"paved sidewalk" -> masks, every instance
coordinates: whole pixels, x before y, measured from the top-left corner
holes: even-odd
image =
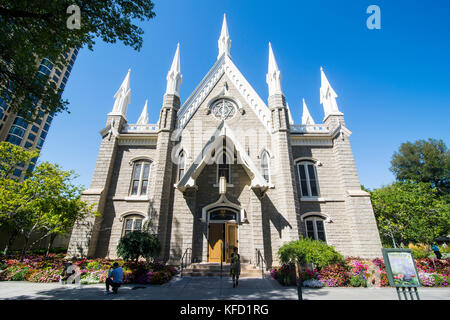
[[[216,300],[297,300],[297,289],[293,287],[283,287],[276,281],[270,278],[266,279],[256,278],[244,278],[240,279],[238,288],[233,288],[231,280],[227,277],[174,277],[169,283],[162,285],[125,285],[120,288],[117,295],[111,294],[107,296],[104,292],[105,288],[103,284],[87,285],[61,285],[57,283],[38,283],[6,281],[0,282],[0,300],[40,299],[47,300],[120,300],[124,299],[135,300],[201,300],[205,299]],[[320,289],[304,289],[303,296],[305,300],[398,300],[395,289],[391,288],[322,288]],[[450,288],[419,288],[419,295],[422,300],[450,300]]]

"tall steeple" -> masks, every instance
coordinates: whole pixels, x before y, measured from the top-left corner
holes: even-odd
[[[269,96],[271,96],[275,94],[282,94],[281,85],[281,74],[278,68],[278,66],[275,59],[270,41],[269,43],[269,53],[268,72],[266,76],[266,81],[268,85],[269,92]]]
[[[130,96],[131,92],[130,85],[130,75],[131,69],[128,69],[128,72],[117,92],[116,92],[114,96],[115,100],[112,112],[109,114],[114,115],[121,115],[125,117],[128,105],[130,104]]]
[[[225,53],[229,56],[230,56],[231,42],[231,38],[230,40],[227,24],[226,17],[225,13],[224,15],[223,22],[220,36],[218,41],[218,45],[219,51],[217,59],[218,59]]]
[[[291,114],[289,105],[286,101],[286,108],[287,110],[289,123],[291,126],[294,125],[294,121],[292,117],[292,114]]]
[[[315,123],[312,117],[309,112],[309,111],[305,102],[305,100],[303,97],[303,104],[302,121],[302,125],[314,125]]]
[[[137,122],[138,125],[147,125],[149,123],[148,108],[148,100],[146,100],[144,107],[139,118]]]
[[[177,47],[172,63],[171,67],[166,77],[167,81],[166,94],[171,94],[175,95],[179,97],[180,93],[180,88],[182,81],[182,77],[180,67],[180,52],[179,48],[180,46],[178,42]]]
[[[338,96],[331,86],[321,66],[321,79],[320,98],[320,102],[323,106],[325,115],[325,118],[330,115],[344,115],[339,111],[336,100]]]

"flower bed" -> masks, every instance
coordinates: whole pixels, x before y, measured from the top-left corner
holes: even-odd
[[[389,286],[387,273],[386,273],[384,261],[380,259],[367,260],[354,257],[347,257],[344,263],[330,265],[319,270],[306,270],[301,276],[304,286],[318,288],[322,286],[335,287],[366,287],[370,286],[381,287],[385,287]],[[421,285],[427,287],[445,287],[449,286],[450,280],[450,259],[440,260],[427,258],[425,259],[417,259],[416,264]],[[283,285],[296,285],[294,266],[283,265],[283,266],[273,268],[270,272],[273,278],[277,280]]]
[[[79,271],[81,280],[80,284],[88,284],[105,283],[109,269],[114,262],[118,262],[123,269],[124,278],[122,283],[161,284],[168,282],[178,271],[175,267],[166,265],[158,262],[151,263],[141,262],[136,263],[132,262],[125,262],[121,260],[95,259],[71,259],[74,269]],[[64,254],[51,254],[47,257],[40,255],[28,256],[21,262],[17,256],[0,257],[0,281],[19,281],[42,282],[59,282],[61,274],[65,266]]]

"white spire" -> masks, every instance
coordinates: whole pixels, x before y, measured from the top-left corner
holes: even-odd
[[[269,43],[269,55],[268,72],[266,76],[266,81],[268,85],[269,91],[269,96],[271,96],[275,94],[282,94],[281,85],[281,74],[278,68],[278,66],[275,59],[270,41]]]
[[[305,100],[303,97],[303,104],[302,121],[302,125],[314,125],[315,123],[312,117],[309,112],[309,111],[305,102]]]
[[[127,108],[130,103],[130,95],[131,91],[130,86],[130,75],[131,69],[128,69],[128,72],[121,85],[117,92],[115,93],[114,98],[116,99],[111,114],[123,115],[124,117],[126,114]]]
[[[336,100],[338,96],[331,86],[321,66],[321,79],[320,98],[320,102],[323,106],[325,115],[326,118],[329,115],[342,115],[338,108]]]
[[[147,98],[143,109],[139,118],[137,122],[138,125],[147,125],[149,123],[148,108],[148,101]]]
[[[182,81],[182,76],[180,70],[180,56],[179,43],[178,43],[171,67],[166,77],[167,81],[166,94],[173,94],[179,96],[180,94],[180,88]]]
[[[230,57],[231,40],[229,36],[228,28],[227,26],[226,15],[224,14],[223,22],[220,36],[218,41],[218,45],[219,51],[217,59],[219,59],[225,52]]]
[[[288,114],[288,116],[289,124],[291,125],[295,124],[294,123],[290,110],[289,105],[286,101],[286,106]]]

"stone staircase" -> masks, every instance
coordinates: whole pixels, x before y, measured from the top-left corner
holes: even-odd
[[[223,264],[222,273],[221,272],[221,267],[220,263],[193,263],[186,268],[181,272],[181,276],[230,276],[230,264]],[[261,278],[262,276],[261,269],[253,265],[242,263],[241,266],[241,271],[240,278],[244,277]],[[267,273],[265,270],[264,272],[265,276]]]

